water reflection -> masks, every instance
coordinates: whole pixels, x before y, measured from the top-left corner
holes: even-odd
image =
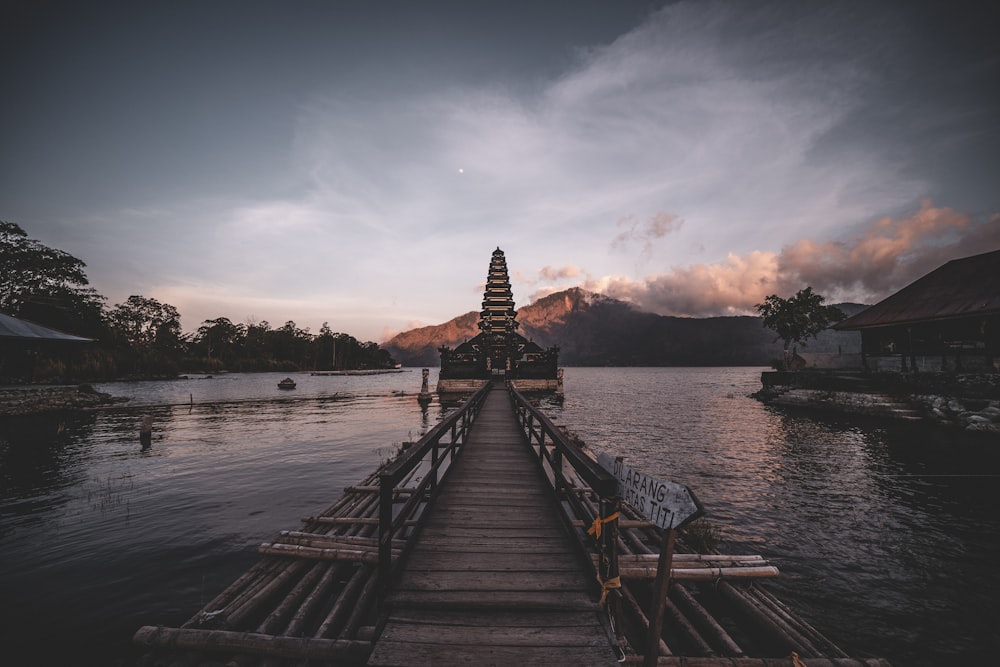
[[[0,548],[5,556],[0,578],[0,641],[46,645],[46,628],[57,627],[78,640],[125,648],[136,627],[146,623],[178,625],[254,561],[256,544],[332,504],[345,486],[361,481],[403,442],[417,440],[458,404],[417,401],[417,374],[368,378],[300,377],[295,397],[279,396],[274,374],[195,380],[124,387],[135,397],[129,405],[29,426],[0,425]],[[572,369],[567,369],[565,399],[542,399],[542,409],[593,449],[621,455],[641,470],[691,486],[722,531],[724,551],[761,554],[775,561],[783,575],[767,586],[853,655],[884,655],[899,665],[949,664],[969,657],[990,657],[999,647],[1000,614],[993,599],[1000,583],[993,561],[1000,548],[1000,447],[947,432],[773,410],[746,396],[759,388],[759,369]],[[153,419],[152,448],[142,452],[138,430],[145,414]]]
[[[709,520],[722,526],[724,551],[761,553],[778,564],[783,576],[768,584],[785,600],[853,654],[890,657],[900,665],[939,665],[974,656],[990,657],[999,647],[996,629],[1000,616],[993,599],[1000,583],[991,560],[1000,550],[1000,453],[994,441],[918,426],[771,409],[746,396],[759,387],[759,371],[744,369],[622,369],[568,369],[565,403],[548,402],[543,407],[595,449],[618,454],[651,473],[688,484],[706,506]]]
[[[11,417],[0,420],[0,517],[13,517],[17,520],[0,522],[0,537],[16,530],[42,521],[45,513],[60,510],[72,497],[70,490],[86,476],[79,460],[87,450],[86,442],[92,432],[96,417],[91,414],[59,414],[27,417]]]
[[[190,614],[252,562],[255,545],[278,530],[296,527],[301,518],[320,511],[338,497],[344,487],[362,480],[379,462],[379,450],[420,436],[434,418],[435,405],[422,409],[412,400],[382,396],[315,396],[293,401],[260,400],[112,409],[84,416],[58,433],[5,428],[0,450],[0,541],[5,563],[0,579],[5,605],[0,617],[0,641],[9,646],[14,640],[45,647],[44,630],[55,622],[70,642],[85,646],[99,637],[92,664],[108,664],[107,651],[126,652],[134,629],[144,622],[183,622],[178,613]],[[153,416],[153,447],[143,452],[138,436],[142,416]],[[70,657],[60,654],[49,656],[53,665]]]

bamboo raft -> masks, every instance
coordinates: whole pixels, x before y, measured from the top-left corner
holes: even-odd
[[[666,602],[666,618],[655,661],[642,654],[650,639],[653,580],[664,533],[615,496],[612,477],[515,389],[507,387],[521,445],[536,462],[553,513],[563,525],[546,529],[567,537],[578,557],[564,562],[567,572],[535,571],[533,582],[576,576],[589,583],[590,601],[574,601],[574,611],[601,618],[601,624],[585,622],[549,601],[534,610],[525,610],[519,597],[502,609],[483,600],[503,600],[504,592],[484,593],[457,603],[446,594],[413,608],[413,587],[448,587],[448,578],[428,580],[426,572],[408,573],[407,567],[427,559],[410,558],[416,546],[433,537],[435,528],[424,530],[440,496],[446,511],[449,473],[463,463],[476,464],[477,418],[487,401],[508,403],[506,395],[487,384],[422,438],[357,485],[346,488],[342,497],[319,515],[305,519],[298,531],[283,531],[261,546],[259,561],[180,627],[143,626],[132,639],[142,652],[138,664],[144,667],[179,666],[283,667],[295,665],[447,664],[469,660],[505,664],[513,657],[527,665],[556,631],[585,646],[578,651],[549,654],[545,664],[581,664],[580,655],[590,656],[587,664],[638,664],[759,667],[786,666],[889,667],[885,659],[853,659],[766,590],[760,580],[779,575],[777,569],[758,555],[675,553]],[[477,570],[476,560],[455,561],[464,584],[491,576]],[[601,538],[593,536],[594,519],[611,516],[616,508],[620,518],[606,523]],[[609,586],[609,553],[621,585]],[[496,498],[495,508],[505,509],[519,489],[511,489],[511,498]],[[683,532],[678,538],[679,551],[685,549]]]

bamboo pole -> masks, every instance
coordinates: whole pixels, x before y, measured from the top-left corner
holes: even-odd
[[[669,598],[665,598],[664,610],[670,618],[671,623],[694,647],[694,651],[696,655],[710,656],[715,656],[715,651],[694,626]]]
[[[794,651],[803,657],[816,657],[816,651],[805,639],[790,630],[787,625],[764,611],[747,596],[726,582],[720,582],[716,589],[738,610],[757,624],[761,628],[767,630],[774,639],[784,645],[784,651],[790,652]]]
[[[758,595],[757,587],[747,587],[736,590],[744,594],[744,597],[769,618],[799,645],[801,649],[794,649],[802,655],[817,657],[823,656],[823,652],[816,647],[810,639],[806,638],[798,628],[798,619],[786,619]]]
[[[257,626],[257,633],[274,634],[282,623],[283,619],[292,613],[294,605],[298,604],[300,598],[313,588],[327,567],[325,563],[316,563],[299,581],[289,592],[281,603],[275,606],[271,613]]]
[[[351,639],[359,627],[361,626],[371,604],[375,602],[379,590],[377,574],[376,570],[370,570],[368,578],[354,607],[344,627],[339,634],[339,639]]]
[[[256,578],[275,565],[274,561],[258,560],[255,564],[202,608],[200,612],[183,624],[182,628],[189,627],[197,623],[207,615],[215,611],[223,609],[230,604],[243,588]]]
[[[658,667],[802,667],[861,667],[893,667],[887,660],[877,658],[861,659],[837,659],[835,662],[825,658],[741,658],[737,659],[722,657],[693,658],[673,656],[661,656],[656,663]],[[623,665],[643,665],[643,656],[631,656],[626,656]]]
[[[317,518],[321,518],[331,516],[345,516],[356,515],[361,516],[370,515],[370,512],[363,511],[366,504],[371,504],[371,499],[370,494],[359,494],[345,493],[338,502],[325,511]],[[365,481],[365,485],[370,485],[372,478],[370,477]]]
[[[355,517],[345,516],[343,517],[314,517],[309,520],[319,524],[328,525],[378,525],[378,518],[374,517]],[[417,521],[409,520],[404,522],[404,526],[413,526],[417,525]]]
[[[337,598],[333,606],[314,634],[315,638],[326,638],[333,634],[339,627],[342,619],[348,612],[356,597],[370,577],[372,568],[364,565],[358,567]]]
[[[802,618],[797,616],[782,602],[767,590],[759,587],[754,587],[755,595],[768,602],[773,609],[780,610],[784,618],[795,625],[797,629],[817,646],[823,645],[823,654],[829,657],[845,658],[849,657],[844,651],[834,644],[806,621]]]
[[[346,487],[344,491],[347,493],[362,494],[378,494],[380,490],[379,485],[366,485],[364,486],[358,486]],[[393,495],[410,495],[419,491],[419,488],[409,487],[395,487],[391,490]]]
[[[643,631],[643,633],[648,635],[650,628],[650,623],[641,606],[627,586],[623,585],[621,589],[624,608],[631,613],[633,619]],[[658,643],[658,653],[662,656],[669,656],[673,654],[661,636]]]
[[[773,566],[717,567],[704,566],[689,568],[683,567],[671,568],[669,576],[674,580],[699,581],[734,580],[772,578],[779,576],[779,570]],[[620,575],[626,579],[655,579],[657,575],[657,568],[652,566],[626,565],[620,565]]]
[[[750,565],[763,565],[769,562],[760,555],[738,555],[687,553],[674,553],[674,562],[682,562],[688,564],[703,563],[707,564],[722,563],[744,563]],[[620,556],[622,564],[655,564],[658,558],[658,554],[648,553],[640,554],[623,554]]]
[[[331,560],[339,560],[377,564],[379,560],[379,550],[358,546],[349,549],[329,548],[317,548],[290,544],[274,543],[263,543],[258,548],[259,553],[267,555],[308,559]],[[399,557],[399,550],[393,548],[392,553],[393,561]]]
[[[227,614],[227,620],[231,627],[238,627],[244,619],[250,615],[259,604],[267,599],[307,566],[307,561],[296,561],[283,569],[271,580],[250,596],[238,607]]]
[[[284,630],[284,634],[292,636],[298,636],[302,634],[306,621],[326,598],[339,579],[350,565],[342,562],[325,564],[325,572],[320,580],[301,604]]]
[[[218,630],[180,629],[153,626],[144,626],[136,632],[133,642],[147,646],[180,649],[199,649],[214,652],[237,652],[296,659],[309,659],[365,661],[370,653],[372,645],[366,641],[332,640],[265,635],[257,633],[239,632]]]
[[[318,547],[329,546],[333,548],[346,545],[354,547],[378,549],[378,540],[374,538],[359,536],[322,534],[297,531],[281,531],[274,543],[293,544]],[[393,541],[394,548],[402,548],[406,544],[405,540],[398,539]]]
[[[280,574],[284,570],[285,564],[279,561],[272,560],[266,570],[262,571],[261,575],[248,582],[229,602],[225,607],[208,612],[204,616],[213,617],[220,614],[224,622],[229,623],[228,619],[233,610],[241,606],[251,599]]]
[[[671,592],[675,603],[698,628],[706,638],[722,648],[721,652],[730,656],[744,656],[745,652],[714,617],[698,602],[684,586],[674,586]]]

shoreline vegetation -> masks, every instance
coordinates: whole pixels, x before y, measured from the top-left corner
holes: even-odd
[[[123,302],[108,307],[105,297],[89,286],[84,262],[66,252],[43,245],[15,223],[0,221],[0,314],[36,326],[28,335],[20,326],[0,330],[0,384],[61,384],[116,381],[122,378],[165,379],[178,376],[183,368],[205,369],[206,373],[233,372],[291,372],[393,369],[397,360],[377,343],[360,341],[347,333],[335,332],[326,321],[316,334],[290,320],[276,327],[251,315],[242,324],[223,317],[205,320],[193,331],[182,331],[180,313],[175,306],[141,295],[131,295]]]

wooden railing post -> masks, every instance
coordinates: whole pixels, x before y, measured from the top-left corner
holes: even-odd
[[[672,527],[665,531],[664,543],[659,557],[656,577],[653,587],[653,596],[652,600],[653,608],[643,665],[645,667],[653,667],[657,664],[659,652],[659,646],[665,614],[666,600],[668,594],[670,582],[670,573],[676,532]]]
[[[433,496],[436,491],[438,479],[439,446],[440,445],[436,441],[431,449],[431,467],[429,473],[429,495]]]
[[[609,529],[606,534],[608,542],[607,546],[609,562],[607,576],[611,580],[620,577],[618,551],[619,531],[619,517],[609,523]],[[614,594],[609,601],[616,638],[620,644],[624,633],[622,625],[622,595]],[[620,496],[615,495],[609,502],[609,512],[607,516],[620,515],[622,505]]]
[[[422,503],[428,503],[435,496],[442,479],[441,464],[450,450],[452,462],[459,444],[464,442],[473,422],[485,400],[487,388],[485,388],[464,403],[460,411],[450,415],[428,432],[425,436],[402,452],[392,461],[386,464],[378,473],[378,551],[377,580],[379,601],[383,602],[391,588],[395,565],[392,559],[392,541],[414,515]],[[394,509],[394,491],[401,481],[412,475],[417,467],[427,462],[428,455],[430,469],[405,502],[400,505],[398,511]],[[450,431],[451,441],[444,444],[443,439]],[[402,554],[409,550],[408,540]]]

